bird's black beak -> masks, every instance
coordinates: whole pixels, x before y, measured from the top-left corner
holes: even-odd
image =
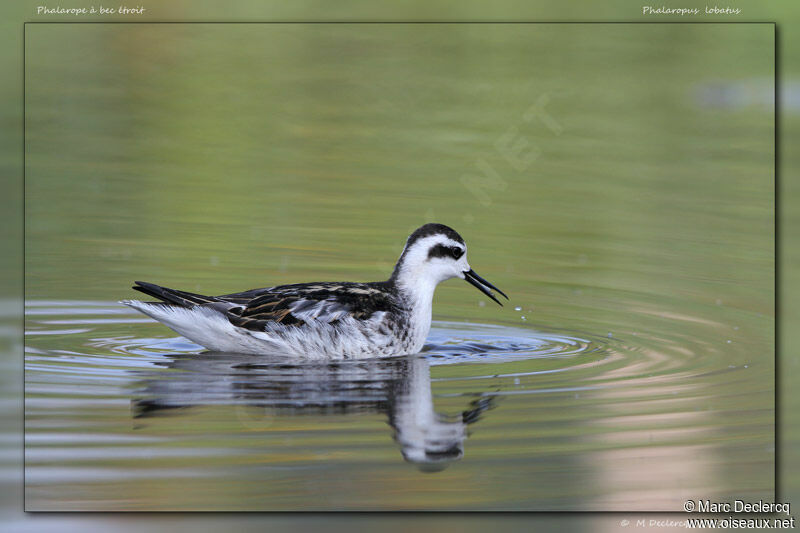
[[[502,304],[489,289],[493,289],[507,299],[509,298],[504,292],[471,270],[463,272],[464,278],[468,283],[474,286],[498,304],[502,306]]]

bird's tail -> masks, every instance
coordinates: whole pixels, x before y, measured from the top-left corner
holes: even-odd
[[[181,291],[160,286],[151,283],[139,281],[135,281],[135,285],[131,288],[158,299],[168,304],[176,305],[182,307],[192,307],[199,305],[219,302],[217,298]]]

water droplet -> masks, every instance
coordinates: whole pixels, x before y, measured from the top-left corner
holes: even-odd
[[[523,309],[520,307],[515,307],[514,310],[516,311],[520,311]]]
[[[748,365],[746,364],[745,363],[744,368],[748,368]]]
[[[727,340],[726,343],[730,344],[732,341],[731,340]]]
[[[526,317],[525,316],[521,316],[521,320],[526,321]]]

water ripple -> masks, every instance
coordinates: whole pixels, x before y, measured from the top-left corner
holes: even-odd
[[[727,406],[743,394],[764,404],[769,398],[772,367],[752,361],[744,335],[734,336],[728,323],[640,304],[632,306],[639,321],[636,331],[608,325],[595,331],[557,330],[530,323],[511,325],[435,321],[423,352],[415,356],[336,362],[297,361],[287,357],[210,352],[182,337],[166,336],[163,326],[121,311],[116,303],[28,302],[26,364],[27,471],[29,483],[104,481],[143,463],[153,472],[169,471],[178,460],[191,475],[216,477],[206,463],[237,470],[242,465],[292,473],[316,468],[322,449],[326,461],[355,452],[386,468],[399,456],[385,457],[386,423],[401,457],[424,471],[440,471],[467,454],[467,439],[478,421],[481,435],[474,462],[502,456],[505,461],[560,461],[565,469],[582,453],[612,461],[618,448],[644,450],[659,442],[666,449],[693,448],[714,436],[769,447],[762,435],[772,420],[769,409],[751,409],[745,424]],[[281,439],[267,459],[253,444],[253,439]],[[377,414],[386,422],[368,427],[364,421]],[[63,330],[64,324],[81,324],[82,328]],[[159,476],[142,473],[142,480],[156,480]],[[62,470],[51,471],[54,460]]]

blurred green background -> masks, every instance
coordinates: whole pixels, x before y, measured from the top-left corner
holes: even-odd
[[[571,280],[585,279],[594,284],[602,283],[603,252],[610,248],[597,235],[614,235],[620,241],[614,251],[610,285],[661,294],[676,280],[667,277],[661,286],[650,287],[651,277],[637,276],[637,269],[652,272],[658,267],[671,274],[686,264],[680,252],[696,254],[714,244],[691,238],[699,233],[727,238],[742,228],[746,239],[741,245],[743,265],[760,269],[769,258],[768,244],[755,235],[766,229],[750,224],[773,206],[762,188],[748,189],[753,168],[761,169],[765,146],[750,148],[732,145],[729,152],[715,154],[731,164],[724,183],[731,184],[742,209],[731,211],[728,201],[715,205],[707,184],[691,182],[692,170],[680,167],[675,150],[683,150],[694,163],[704,153],[703,139],[712,123],[733,137],[764,113],[758,96],[764,92],[759,76],[747,76],[738,91],[753,95],[733,112],[711,80],[684,87],[686,80],[701,82],[711,63],[715,73],[730,72],[727,82],[765,66],[763,54],[730,54],[709,40],[695,72],[685,72],[686,79],[652,78],[658,57],[643,44],[639,67],[650,90],[635,90],[643,84],[599,64],[590,40],[582,42],[583,29],[577,28],[571,43],[540,41],[559,50],[548,60],[537,56],[534,68],[558,70],[557,62],[568,56],[602,74],[593,79],[576,79],[570,69],[556,81],[550,76],[503,96],[510,103],[524,102],[519,110],[484,97],[493,91],[479,88],[461,95],[470,123],[481,131],[469,132],[439,113],[443,93],[466,91],[462,86],[449,87],[446,74],[438,91],[414,86],[415,76],[388,76],[376,94],[365,90],[363,79],[334,91],[324,91],[331,81],[321,68],[318,80],[302,80],[302,93],[294,99],[310,104],[293,109],[274,109],[269,112],[294,119],[293,143],[278,135],[272,136],[257,112],[242,119],[244,102],[219,80],[209,80],[205,90],[195,91],[190,100],[171,98],[138,123],[120,124],[114,117],[114,106],[136,105],[157,99],[159,86],[179,94],[179,81],[190,74],[201,80],[214,59],[196,51],[192,61],[175,61],[182,65],[191,64],[194,69],[170,74],[169,45],[162,42],[151,44],[165,61],[159,64],[122,65],[104,65],[118,74],[114,86],[127,75],[155,80],[151,92],[82,95],[101,109],[70,122],[70,126],[104,132],[91,147],[83,134],[58,146],[59,161],[53,152],[33,161],[41,199],[68,198],[75,214],[67,225],[53,213],[48,226],[47,207],[36,201],[27,207],[44,216],[28,227],[29,235],[41,237],[28,251],[29,266],[35,265],[28,283],[36,298],[52,292],[62,297],[83,297],[88,285],[103,299],[116,291],[116,280],[147,266],[147,272],[172,278],[176,271],[191,278],[196,287],[209,288],[209,277],[220,290],[242,288],[244,281],[263,279],[263,266],[276,261],[275,249],[300,240],[311,243],[315,253],[284,248],[269,275],[285,275],[287,280],[304,279],[309,270],[352,279],[385,275],[396,254],[398,226],[407,229],[430,217],[453,224],[466,235],[472,247],[472,263],[487,275],[510,264],[513,269],[493,281],[519,280],[520,271],[539,287],[538,300],[559,302],[559,274],[567,269]],[[501,134],[513,126],[542,152],[521,174],[508,165],[501,173],[507,188],[487,191],[492,202],[488,206],[461,185],[460,176],[475,172],[482,158],[496,169],[506,162],[492,145]],[[351,151],[345,161],[337,160],[334,142],[341,137],[326,138],[325,122],[338,132],[341,122],[334,112],[351,105],[378,120],[385,109],[400,106],[393,115],[397,127],[382,128],[374,122],[346,124],[350,143],[364,147],[363,152]],[[309,182],[319,183],[311,169],[275,163],[261,173],[252,170],[276,153],[291,153],[295,162],[308,158],[315,165],[324,161],[331,188],[321,190],[306,212],[295,210],[292,193],[302,194]],[[730,280],[745,271],[740,261],[690,262],[696,270],[672,274],[695,282],[682,286],[699,299],[709,294],[704,274],[722,272]],[[343,220],[337,218],[343,190],[348,197],[357,196],[383,220],[361,234],[359,230],[375,218]],[[541,97],[549,98],[548,109],[559,121],[564,133],[556,135],[545,124],[522,121],[525,111]],[[640,136],[648,124],[656,124],[672,143],[657,153],[637,153],[624,147],[656,144]],[[769,309],[768,280],[755,280],[737,297],[759,308]],[[647,29],[674,43],[677,56],[688,62],[694,46],[704,47],[703,36],[692,42],[651,26]],[[283,196],[275,200],[276,212],[259,211],[258,195],[245,196],[252,186],[266,183]],[[216,251],[225,251],[226,237],[232,229],[252,244],[249,257],[219,256]],[[629,115],[620,121],[607,121],[596,109],[626,111],[630,98],[646,111],[637,126]],[[46,265],[49,253],[77,276],[73,284],[63,284]],[[455,287],[440,295],[442,314],[456,314],[463,298]],[[683,128],[669,128],[676,120],[675,110],[699,104],[695,119],[682,123],[692,134],[685,140]],[[655,241],[653,230],[672,222],[677,233],[689,236],[680,242]],[[59,189],[54,177],[60,164],[62,173],[94,177],[81,184]],[[194,196],[216,199],[213,207],[168,202],[166,198]],[[113,220],[122,205],[140,204],[139,220]],[[686,217],[678,216],[670,200],[683,191],[697,200],[684,205]],[[439,141],[420,148],[419,134],[430,135],[429,123],[446,134]],[[112,159],[116,168],[129,169],[111,181],[96,159]],[[534,264],[545,267],[531,273],[524,270],[531,262],[522,251],[547,250]],[[560,325],[572,315],[562,307],[540,318]],[[463,79],[484,79],[480,72],[470,72],[472,54],[463,54]],[[345,234],[350,242],[364,243],[358,250],[342,250],[331,240]],[[565,240],[588,252],[585,258],[566,255],[560,244]],[[411,104],[429,109],[431,116],[403,115],[401,106]],[[577,5],[548,11],[548,17],[570,16],[581,12]],[[231,80],[230,86],[263,83],[266,75],[253,70],[251,80]],[[91,258],[101,252],[108,267],[101,273],[89,269]],[[291,76],[292,63],[276,54],[273,58],[282,75]],[[392,189],[394,179],[416,192],[399,199]],[[364,176],[386,176],[366,192],[359,188]],[[513,79],[514,73],[500,62],[488,74]],[[163,193],[160,200],[133,185],[143,179],[151,180],[149,190]],[[169,141],[179,136],[194,140],[188,153]],[[581,101],[580,93],[587,83],[600,102]],[[632,198],[623,194],[631,189],[652,191],[653,198]],[[227,210],[226,199],[235,196],[245,215]],[[465,5],[457,18],[480,16],[481,10]],[[431,193],[440,198],[457,190],[452,203],[431,202]],[[135,43],[147,58],[147,29]],[[92,240],[81,228],[103,226],[104,230]],[[59,128],[59,117],[36,117],[49,127]],[[663,96],[678,87],[685,98],[677,102]],[[490,40],[489,46],[511,40],[503,31]],[[424,43],[405,51],[427,58]],[[796,366],[796,358],[785,358],[782,369],[788,372]],[[73,67],[72,91],[80,92],[80,78]],[[418,212],[397,210],[396,205],[419,204]],[[625,94],[604,89],[604,83],[626,87]],[[183,18],[180,4],[169,5],[172,16]],[[186,246],[169,249],[158,244],[179,240]],[[242,6],[233,16],[243,16],[259,14]],[[522,234],[531,236],[530,244],[516,249]],[[324,54],[335,72],[335,49]],[[644,169],[642,161],[659,160],[665,164]],[[133,168],[148,156],[151,169]],[[328,245],[329,256],[316,264],[324,245]],[[733,226],[714,226],[719,219],[733,220]],[[790,114],[781,125],[791,129],[795,123]],[[431,8],[419,12],[429,17],[442,12]],[[92,153],[92,164],[88,169],[79,166]],[[454,147],[449,153],[439,153],[444,142]],[[791,33],[782,33],[782,43],[792,43]],[[791,181],[784,175],[784,183],[791,198]],[[40,101],[58,107],[45,93]],[[491,13],[496,18],[505,13],[523,13],[511,10]],[[790,318],[793,309],[787,297],[784,301]],[[330,228],[329,237],[319,237],[322,228]],[[435,65],[428,75],[435,80],[438,69]],[[147,227],[147,239],[132,237],[141,233]],[[793,271],[786,269],[783,276],[790,282]],[[118,242],[123,236],[132,238],[125,246]],[[54,233],[72,241],[47,238]],[[320,98],[329,103],[328,114],[320,103]],[[61,120],[69,116],[70,109],[60,111]],[[536,176],[549,176],[545,187]],[[497,115],[498,108],[508,109],[508,115]],[[635,258],[631,253],[644,250],[648,252]],[[180,266],[189,262],[194,265],[190,271]],[[782,212],[791,217],[791,203]],[[60,59],[50,50],[53,65]],[[636,180],[644,175],[649,178],[646,184]],[[135,134],[148,131],[149,140]],[[287,144],[269,146],[274,139]],[[314,49],[325,48],[323,38]],[[223,220],[221,228],[209,220]],[[103,61],[96,50],[93,61]],[[631,173],[620,176],[620,166]],[[302,41],[293,50],[307,48]],[[227,175],[241,180],[220,180]],[[69,42],[91,48],[90,43]],[[278,86],[270,98],[281,94]],[[659,212],[660,202],[669,205]],[[321,63],[314,55],[306,59]],[[535,207],[546,207],[541,215]],[[782,258],[792,257],[789,249]]]
[[[681,457],[692,446],[716,446],[696,467],[706,472],[709,461],[725,464],[727,475],[708,474],[702,485],[708,493],[764,499],[772,494],[773,437],[774,33],[773,25],[327,24],[49,25],[29,25],[26,32],[26,299],[111,301],[129,297],[133,278],[210,294],[302,281],[386,279],[409,231],[430,220],[456,227],[470,244],[470,264],[512,295],[514,308],[496,308],[465,284],[449,283],[437,292],[434,319],[505,323],[622,339],[631,355],[624,367],[595,376],[608,390],[584,401],[597,412],[576,431],[591,434],[596,423],[612,426],[602,443],[580,444],[558,464],[563,473],[582,460],[598,463],[602,498],[564,485],[562,499],[531,489],[529,480],[545,474],[531,465],[549,453],[526,430],[550,419],[532,414],[543,398],[520,399],[492,417],[499,440],[483,440],[493,476],[479,478],[477,461],[412,486],[438,492],[424,500],[390,491],[404,478],[392,464],[371,463],[370,481],[360,480],[361,469],[332,461],[326,469],[360,486],[374,484],[370,500],[347,497],[337,485],[306,494],[324,509],[334,501],[347,508],[461,508],[465,497],[480,509],[679,509],[688,481],[662,478],[663,492],[644,479],[649,496],[629,497],[633,485],[608,480],[632,474],[601,450],[626,451],[654,471],[676,469],[665,453]],[[133,497],[148,487],[104,487],[112,501],[131,498],[134,508],[250,508],[238,501],[262,501],[262,509],[303,507],[303,501],[276,491],[241,492],[230,479],[247,482],[235,471],[213,482],[219,494],[209,503],[204,489],[154,498]],[[118,508],[76,481],[68,491],[57,479],[30,485],[28,509],[73,508],[72,494],[85,494],[90,508]],[[84,353],[79,336],[43,335],[35,316],[28,345],[38,352]],[[619,420],[636,415],[654,432],[671,416],[680,438],[656,437],[657,452]],[[31,400],[56,395],[64,377],[30,370]],[[710,416],[697,418],[661,398],[678,395]],[[476,495],[447,491],[461,475],[479,489]],[[436,369],[434,379],[471,375],[475,368]],[[197,431],[219,431],[218,420],[191,419]],[[125,326],[123,334],[147,339],[153,328]],[[539,367],[533,363],[491,370],[526,374]],[[32,423],[50,420],[51,412],[31,406]],[[28,472],[47,478],[46,464],[32,461]],[[577,376],[558,382],[560,388],[583,389]],[[335,428],[355,447],[364,443],[339,426]],[[285,465],[300,485],[302,465]],[[90,331],[84,345],[111,332]],[[81,411],[76,418],[94,424],[94,415]],[[563,409],[564,416],[583,400],[574,398]],[[334,433],[310,447],[324,450]],[[635,395],[623,385],[643,380]],[[58,430],[52,419],[41,439]],[[34,448],[34,457],[57,451]],[[62,408],[56,418],[72,419]],[[437,395],[454,392],[439,385]]]
[[[140,278],[205,293],[223,293],[259,286],[318,279],[386,279],[409,231],[427,221],[442,221],[464,233],[475,268],[515,295],[515,304],[538,310],[530,319],[558,327],[586,326],[569,304],[577,288],[610,288],[683,298],[702,304],[719,299],[767,314],[772,310],[772,26],[564,25],[192,25],[29,25],[27,33],[26,299],[117,299],[128,296],[127,283]],[[462,310],[468,286],[439,291],[438,317],[496,317],[495,309]]]

